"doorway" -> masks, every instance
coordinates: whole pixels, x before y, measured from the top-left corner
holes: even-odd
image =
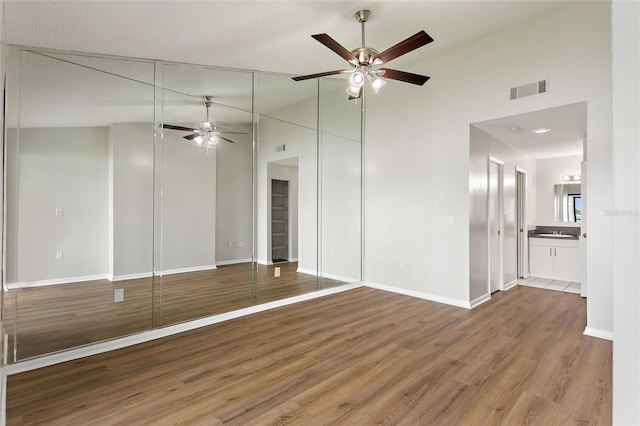
[[[272,263],[288,261],[289,257],[289,187],[289,182],[282,180],[272,179],[271,184],[271,230],[272,252]]]
[[[488,166],[488,185],[487,198],[488,212],[487,216],[488,220],[488,239],[489,267],[488,281],[489,293],[493,293],[503,289],[503,237],[502,233],[503,223],[503,172],[504,162],[493,157],[489,157]]]
[[[266,231],[267,237],[266,252],[267,264],[283,262],[297,262],[299,249],[298,232],[298,198],[299,178],[298,157],[289,158],[267,163],[267,180],[266,184],[267,200],[267,227]]]

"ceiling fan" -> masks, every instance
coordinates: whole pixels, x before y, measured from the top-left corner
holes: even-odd
[[[336,70],[294,77],[293,80],[298,81],[346,73],[350,73],[347,91],[350,100],[360,98],[362,94],[365,81],[369,81],[375,93],[385,84],[385,78],[422,86],[430,77],[387,68],[376,68],[379,66],[407,53],[434,41],[425,31],[421,31],[389,48],[380,53],[376,50],[365,46],[365,25],[370,15],[370,10],[361,10],[355,13],[355,18],[361,23],[362,33],[362,47],[349,51],[327,34],[317,34],[312,37],[348,61],[354,68],[346,70]]]
[[[212,105],[212,96],[203,96],[202,100],[202,104],[206,109],[206,121],[200,122],[197,123],[197,127],[192,128],[168,124],[163,124],[163,128],[190,132],[191,134],[184,136],[184,139],[192,140],[200,146],[204,146],[206,151],[217,144],[220,139],[232,143],[236,143],[234,141],[222,136],[222,134],[247,134],[242,132],[236,132],[220,131],[215,124],[211,121],[209,112]]]

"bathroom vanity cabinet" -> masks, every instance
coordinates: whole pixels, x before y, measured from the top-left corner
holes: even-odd
[[[580,282],[580,260],[578,243],[578,239],[565,239],[529,237],[530,274],[535,277],[574,282]]]

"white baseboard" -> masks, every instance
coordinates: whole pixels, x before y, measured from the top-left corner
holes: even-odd
[[[319,277],[350,283],[353,282],[358,282],[361,280],[358,278],[341,276],[333,274],[323,273]],[[317,271],[303,268],[298,268],[295,272],[311,275],[317,275]]]
[[[65,284],[88,281],[103,280],[109,280],[109,274],[101,274],[99,275],[93,275],[70,277],[56,279],[40,280],[36,281],[24,282],[7,283],[7,289],[16,289],[38,287],[54,285]]]
[[[589,336],[604,339],[613,341],[613,332],[608,330],[600,329],[586,326],[584,330],[583,334]]]
[[[113,282],[128,280],[146,278],[152,277],[154,275],[150,272],[145,273],[131,274],[125,275],[109,276],[108,279]]]
[[[281,262],[274,263],[272,260],[266,260],[260,259],[256,261],[258,262],[257,263],[261,265],[271,265],[279,263],[283,263]],[[297,258],[292,258],[287,261],[289,262],[298,262],[299,259]]]
[[[371,288],[414,297],[435,302],[442,303],[462,308],[470,309],[471,307],[469,301],[460,300],[431,294],[417,291],[399,288],[394,287],[370,282],[365,282],[364,285]]]
[[[338,275],[330,274],[326,273],[322,273],[320,277],[338,281],[350,283],[351,282],[357,282],[361,280],[359,278],[342,276]]]
[[[138,344],[188,331],[256,313],[289,305],[363,287],[363,283],[359,282],[325,289],[280,300],[252,306],[234,311],[161,328],[142,332],[128,336],[60,352],[7,365],[4,368],[3,377],[78,359]]]
[[[216,266],[220,266],[236,264],[245,263],[251,263],[253,259],[249,258],[245,258],[247,259],[238,259],[228,260],[216,261]]]
[[[204,266],[199,266],[183,268],[172,269],[168,270],[156,271],[155,274],[156,276],[160,276],[177,274],[191,272],[196,272],[201,271],[212,270],[217,269],[216,265],[202,265]]]
[[[517,284],[517,280],[514,280],[510,282],[503,285],[503,290],[506,291],[516,286]]]
[[[487,301],[491,300],[491,293],[487,293],[473,300],[469,303],[469,307],[472,309]]]

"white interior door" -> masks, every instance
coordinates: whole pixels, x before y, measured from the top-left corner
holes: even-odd
[[[527,242],[528,238],[527,234],[526,215],[526,172],[516,167],[516,185],[517,197],[516,201],[517,229],[517,278],[527,278],[528,274],[527,261],[528,257],[527,248]]]
[[[489,159],[488,188],[488,226],[489,278],[489,289],[490,293],[501,290],[503,285],[502,262],[502,220],[503,216],[502,211],[502,163],[498,160],[491,158]]]

